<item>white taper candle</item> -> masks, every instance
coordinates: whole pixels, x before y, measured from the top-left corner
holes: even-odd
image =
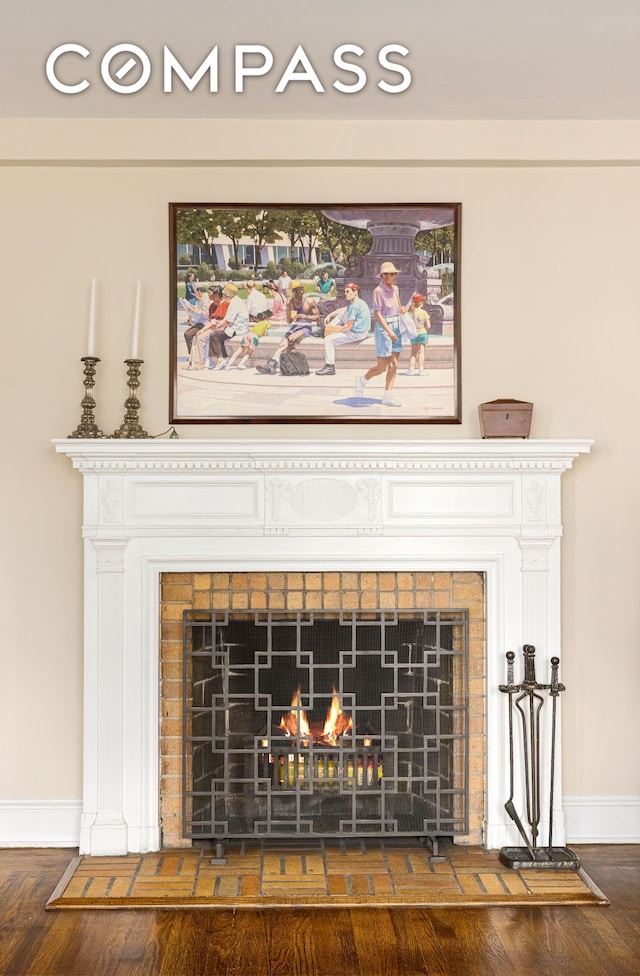
[[[96,280],[94,276],[91,281],[89,319],[87,349],[87,357],[94,357],[95,353],[95,314],[96,292]]]
[[[139,336],[140,326],[140,312],[141,290],[141,283],[138,279],[136,289],[135,306],[134,313],[133,330],[131,352],[130,359],[138,359]]]

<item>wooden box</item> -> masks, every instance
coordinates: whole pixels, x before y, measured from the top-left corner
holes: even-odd
[[[528,438],[531,426],[533,403],[511,399],[499,399],[479,405],[479,410],[481,434],[483,438],[499,437],[514,438]]]

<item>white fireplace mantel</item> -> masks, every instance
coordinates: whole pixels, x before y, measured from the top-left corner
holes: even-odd
[[[547,675],[551,656],[560,655],[560,599],[561,476],[579,455],[590,452],[591,440],[271,440],[254,437],[231,440],[55,440],[55,450],[68,456],[84,477],[83,531],[85,550],[84,776],[80,852],[97,855],[157,850],[162,842],[159,815],[159,580],[161,572],[253,570],[331,570],[476,571],[486,574],[486,725],[487,763],[484,842],[489,849],[519,842],[503,806],[509,792],[507,711],[497,685],[505,681],[505,652],[529,643],[537,646],[539,675]],[[556,759],[554,841],[564,843],[561,762]]]

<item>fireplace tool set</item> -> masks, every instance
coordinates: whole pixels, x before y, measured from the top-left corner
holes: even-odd
[[[558,679],[559,657],[551,657],[551,679],[549,684],[541,684],[536,681],[535,658],[535,646],[523,645],[524,667],[524,679],[516,685],[514,675],[514,651],[507,652],[507,684],[499,686],[499,690],[508,695],[509,714],[510,793],[504,807],[518,829],[525,847],[503,847],[500,852],[500,861],[513,869],[533,868],[578,869],[580,859],[567,847],[553,847],[553,813],[557,712],[558,697],[565,687]],[[546,699],[540,692],[546,691],[551,702],[551,725],[548,845],[539,846],[539,828],[541,817],[541,764],[540,715]],[[522,740],[526,817],[529,828],[528,834],[515,807],[514,800],[514,717],[517,724],[516,710],[519,716],[522,733]]]

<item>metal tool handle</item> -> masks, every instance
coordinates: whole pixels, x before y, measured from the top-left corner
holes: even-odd
[[[515,654],[512,650],[506,653],[507,665],[507,686],[513,686],[515,681],[514,674],[514,666]]]
[[[520,690],[519,686],[515,686],[514,669],[515,654],[512,650],[506,653],[507,665],[507,682],[503,685],[499,685],[499,690],[510,695]],[[510,710],[511,708],[511,700],[510,702]]]
[[[535,667],[535,646],[526,644],[523,646],[524,664],[524,685],[533,686],[537,686]]]
[[[555,656],[551,658],[551,680],[549,688],[551,696],[556,697],[563,691],[566,690],[564,685],[558,680],[559,676],[559,658]]]

